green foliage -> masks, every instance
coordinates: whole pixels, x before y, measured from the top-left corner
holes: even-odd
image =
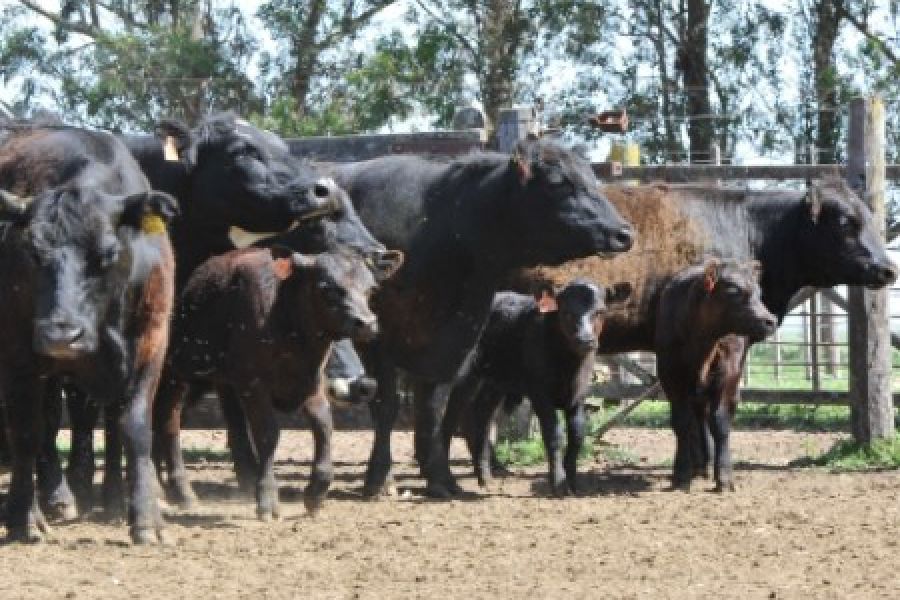
[[[524,466],[530,466],[540,464],[546,461],[544,446],[540,437],[533,437],[528,439],[515,441],[505,440],[498,441],[495,447],[497,457],[500,462],[507,465]]]
[[[861,445],[850,439],[838,441],[833,447],[820,456],[812,460],[811,464],[827,467],[834,470],[843,471],[854,471],[872,469],[893,469],[900,468],[900,433],[893,438],[876,440],[867,445]]]

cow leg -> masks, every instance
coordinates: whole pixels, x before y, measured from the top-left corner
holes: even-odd
[[[390,365],[379,364],[374,372],[377,382],[376,399],[369,404],[374,426],[374,435],[372,451],[368,462],[363,493],[367,496],[372,497],[390,494],[393,490],[393,483],[391,473],[392,456],[391,451],[391,435],[399,410],[399,399],[397,393],[396,370]]]
[[[93,506],[93,483],[96,466],[93,439],[93,433],[99,414],[99,407],[95,400],[88,397],[84,392],[73,386],[67,386],[65,392],[71,427],[71,445],[70,454],[67,470],[67,476],[75,496],[79,511],[83,513],[89,512]]]
[[[577,491],[577,461],[584,442],[585,430],[585,411],[583,402],[578,402],[575,406],[566,410],[567,428],[567,445],[564,460],[564,466],[569,493],[575,494]]]
[[[123,407],[118,401],[104,405],[105,446],[104,457],[105,462],[102,486],[102,496],[104,512],[108,519],[121,519],[125,514],[125,488],[123,480],[123,442],[122,438],[123,428]],[[129,471],[134,467],[133,463],[129,459],[128,464]]]
[[[426,479],[426,495],[436,498],[447,498],[462,491],[451,472],[449,466],[448,447],[443,443],[442,420],[451,384],[426,384],[418,388],[415,395],[416,415],[416,444],[421,472]]]
[[[164,373],[154,405],[153,436],[153,460],[168,501],[184,508],[192,506],[197,499],[194,493],[185,467],[180,440],[180,424],[182,411],[187,397],[191,390],[189,384],[171,379],[168,375]],[[162,481],[162,475],[165,471],[165,481]]]
[[[310,419],[312,432],[314,439],[315,451],[310,480],[304,492],[304,503],[309,513],[314,514],[319,510],[324,502],[327,492],[333,480],[333,468],[331,446],[333,427],[332,413],[329,401],[323,393],[317,393],[304,402],[304,408]]]
[[[692,470],[692,476],[695,478],[709,478],[708,467],[710,461],[710,437],[707,425],[707,410],[705,401],[697,398],[693,399],[692,407],[694,414],[694,425],[692,429],[692,442],[691,446]]]
[[[561,447],[561,432],[555,409],[547,399],[532,398],[532,404],[539,421],[548,462],[549,480],[552,493],[557,496],[564,496],[569,491],[562,462]]]
[[[480,386],[480,378],[466,377],[455,382],[450,391],[441,427],[443,442],[446,448],[450,447],[452,439],[457,432],[460,424],[460,417],[464,418],[467,429],[470,421],[470,408]],[[467,435],[467,440],[471,454],[474,459],[474,452],[472,452],[471,441]]]
[[[222,413],[226,423],[228,444],[232,457],[235,473],[240,491],[248,493],[255,493],[259,465],[251,443],[247,426],[247,421],[240,399],[229,386],[217,386]]]
[[[479,394],[474,397],[470,420],[472,424],[469,439],[478,484],[483,487],[490,487],[493,477],[492,467],[493,449],[490,439],[489,433],[493,417],[505,397],[502,393],[488,385],[483,385]]]
[[[692,475],[692,448],[695,441],[692,435],[695,423],[695,417],[689,402],[682,398],[671,398],[671,420],[676,439],[676,449],[673,470],[673,488],[689,492]]]
[[[37,458],[37,474],[39,493],[42,503],[42,507],[53,517],[65,520],[71,520],[76,518],[78,513],[74,497],[64,475],[56,442],[62,419],[62,399],[63,395],[61,385],[56,384],[48,387],[48,394],[45,405],[45,430],[41,449]]]
[[[154,543],[161,540],[163,523],[156,496],[156,484],[155,471],[152,459],[152,403],[150,397],[156,382],[144,380],[126,407],[111,412],[122,416],[120,421],[128,462],[128,520],[131,538],[134,544]],[[106,481],[104,481],[104,494],[108,493]],[[110,441],[107,436],[107,453]],[[117,470],[121,478],[121,466]],[[118,445],[121,449],[121,440],[117,440]],[[122,450],[118,450],[119,460]],[[107,467],[107,478],[109,475],[109,467]]]
[[[278,489],[274,474],[274,457],[280,433],[280,429],[276,420],[272,400],[268,392],[257,387],[235,389],[249,426],[253,444],[256,449],[258,461],[256,488],[257,515],[260,520],[269,521],[279,518]]]
[[[715,488],[716,492],[734,491],[733,473],[730,449],[730,435],[731,415],[726,405],[720,401],[712,405],[709,412],[709,427],[713,438],[714,448],[714,475],[716,484]]]
[[[41,512],[34,483],[37,456],[44,436],[43,391],[40,384],[16,386],[8,390],[6,409],[7,431],[12,461],[12,473],[8,495],[6,519],[7,523],[7,537],[8,541],[37,542],[43,541],[43,535],[49,532],[48,525]]]

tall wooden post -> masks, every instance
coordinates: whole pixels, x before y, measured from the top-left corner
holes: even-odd
[[[529,133],[534,133],[535,127],[535,109],[530,108],[516,108],[502,109],[499,113],[497,126],[495,134],[497,150],[506,153],[511,152],[518,141],[525,139]]]
[[[889,293],[887,289],[871,291],[861,287],[848,287],[848,302],[849,391],[850,395],[852,432],[857,443],[867,444],[876,439],[894,436],[894,413],[891,390],[891,353],[889,321]],[[856,190],[872,210],[874,224],[883,239],[885,234],[885,132],[884,105],[880,97],[852,99],[850,107],[847,174],[849,185]]]

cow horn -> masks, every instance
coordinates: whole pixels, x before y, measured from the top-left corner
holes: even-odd
[[[0,189],[0,211],[10,215],[19,216],[23,216],[27,211],[32,199],[31,197],[22,198],[5,190]]]

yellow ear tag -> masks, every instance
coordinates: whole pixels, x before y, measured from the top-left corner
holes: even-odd
[[[141,228],[142,232],[149,235],[158,234],[164,234],[166,231],[166,227],[164,221],[160,216],[153,214],[146,214],[142,217],[141,224]]]
[[[177,148],[175,142],[175,138],[171,136],[166,136],[164,141],[163,150],[164,160],[170,162],[175,162],[179,161]]]

